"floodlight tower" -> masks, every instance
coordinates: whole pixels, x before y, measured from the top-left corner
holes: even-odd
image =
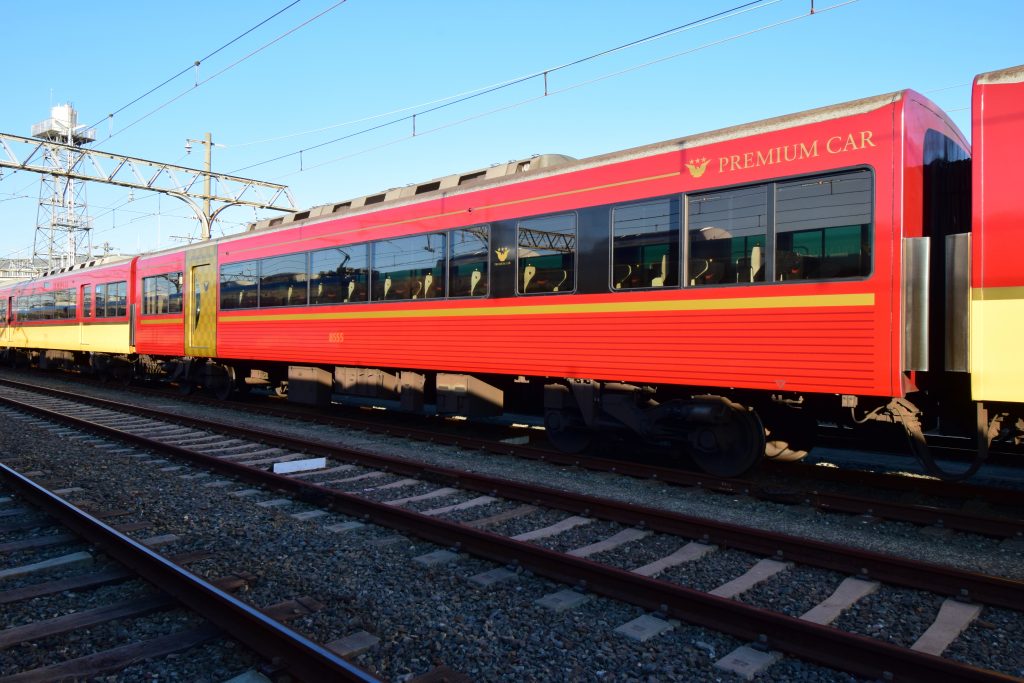
[[[70,175],[42,175],[33,250],[33,263],[45,262],[49,271],[87,260],[91,255],[91,220],[88,215],[85,193],[85,184]],[[50,118],[32,126],[33,137],[74,147],[81,147],[95,140],[95,130],[77,125],[77,112],[69,103],[52,107]],[[80,162],[82,154],[66,149],[47,150],[45,162],[56,171],[69,172]]]

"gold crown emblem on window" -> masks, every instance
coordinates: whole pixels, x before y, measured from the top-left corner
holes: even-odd
[[[691,162],[685,164],[689,171],[692,177],[697,178],[701,177],[704,173],[709,162],[708,158],[703,158],[701,159],[697,159]]]
[[[507,259],[510,251],[509,247],[500,247],[495,250],[495,253],[500,263],[501,262],[505,262]]]

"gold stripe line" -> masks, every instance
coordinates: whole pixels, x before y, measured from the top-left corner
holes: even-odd
[[[986,288],[972,288],[972,300],[979,301],[1012,300],[1019,299],[1024,299],[1024,287],[990,287]]]
[[[161,325],[184,324],[183,318],[167,319],[152,319],[140,318],[140,325]]]
[[[246,252],[322,239],[335,237],[384,228],[454,216],[468,213],[466,209],[456,210],[423,217],[419,217],[349,229],[309,237],[305,237],[271,244],[232,250],[227,250],[226,254],[238,254]],[[638,183],[661,180],[681,175],[681,171],[677,171],[659,175],[582,188],[551,194],[496,203],[473,208],[478,211],[499,208],[595,191],[599,191]]]
[[[749,297],[732,299],[651,301],[604,303],[553,304],[440,309],[434,307],[419,309],[383,310],[360,305],[359,310],[317,313],[291,313],[224,316],[222,311],[219,323],[322,320],[448,317],[491,317],[513,315],[535,315],[670,312],[754,309],[800,309],[814,307],[869,307],[874,305],[875,298],[873,293],[769,297]]]

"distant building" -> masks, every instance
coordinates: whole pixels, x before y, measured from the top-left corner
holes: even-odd
[[[17,281],[31,278],[42,272],[46,267],[46,261],[39,259],[34,261],[31,259],[0,259],[0,284],[6,284]]]

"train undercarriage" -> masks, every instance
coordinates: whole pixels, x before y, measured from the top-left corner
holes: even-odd
[[[335,395],[380,403],[404,412],[475,418],[514,414],[541,417],[549,442],[562,452],[581,453],[599,443],[644,441],[669,454],[671,462],[681,461],[715,476],[739,476],[764,460],[793,461],[803,459],[814,446],[822,422],[852,431],[885,433],[894,441],[901,438],[930,474],[951,480],[970,477],[984,461],[991,444],[1018,448],[1024,446],[1024,415],[1017,404],[969,404],[978,410],[972,425],[978,440],[978,454],[967,469],[956,473],[944,472],[929,454],[925,432],[937,427],[936,408],[917,396],[902,398],[783,394],[718,388],[660,387],[572,378],[533,378],[354,367],[295,366],[277,363],[15,349],[3,349],[0,356],[6,365],[77,371],[124,384],[141,380],[171,382],[184,394],[201,389],[224,401],[259,386],[302,405],[327,405]]]

